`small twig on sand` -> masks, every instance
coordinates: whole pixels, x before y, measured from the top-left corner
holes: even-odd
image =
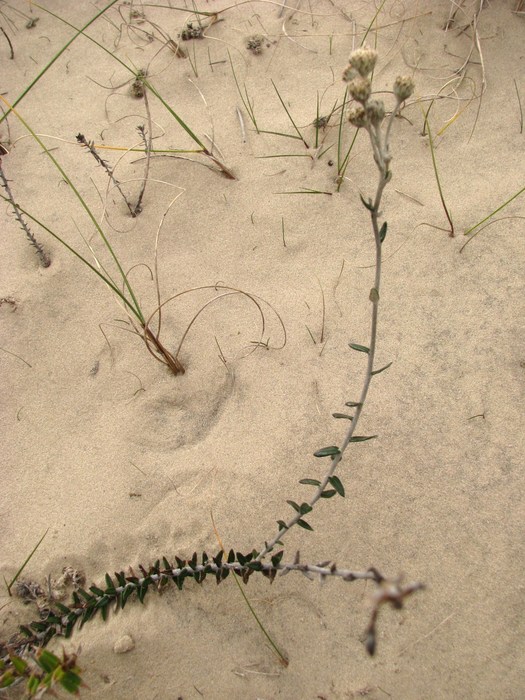
[[[51,259],[43,247],[38,241],[23,218],[20,210],[13,197],[9,184],[9,182],[4,173],[2,166],[2,160],[0,157],[0,183],[7,194],[7,198],[13,208],[14,214],[30,243],[36,250],[41,266],[45,268],[49,267],[51,264]]]

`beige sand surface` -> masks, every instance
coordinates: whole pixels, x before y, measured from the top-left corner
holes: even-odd
[[[304,501],[312,490],[297,480],[321,475],[327,463],[311,455],[322,446],[341,443],[346,427],[330,415],[360,394],[364,357],[348,348],[348,342],[368,343],[374,256],[369,217],[358,197],[375,193],[377,175],[364,131],[357,138],[340,192],[336,188],[338,111],[320,137],[328,152],[315,153],[316,95],[326,115],[345,92],[340,76],[353,46],[359,46],[380,2],[353,0],[290,0],[286,3],[196,0],[195,7],[208,11],[229,7],[202,40],[183,43],[190,58],[177,58],[159,39],[158,28],[175,40],[192,13],[187,0],[153,1],[116,4],[88,33],[130,65],[146,69],[155,88],[208,146],[208,134],[238,179],[229,180],[204,165],[205,159],[152,158],[143,214],[133,220],[100,167],[74,140],[79,131],[102,146],[141,147],[137,126],[147,123],[144,101],[130,96],[129,73],[85,38],[77,39],[18,106],[86,198],[110,239],[148,314],[158,306],[150,275],[160,220],[177,193],[159,237],[158,268],[162,300],[193,287],[222,283],[260,296],[279,313],[287,329],[286,346],[273,309],[266,307],[265,346],[248,353],[260,336],[258,310],[246,297],[228,296],[203,310],[181,348],[186,375],[177,378],[151,358],[140,339],[115,327],[125,314],[103,282],[36,226],[32,227],[54,260],[45,271],[3,203],[0,297],[16,300],[0,306],[2,471],[0,573],[9,581],[46,529],[48,534],[21,577],[43,583],[69,565],[85,572],[88,584],[103,582],[104,573],[218,548],[211,513],[225,546],[245,553],[277,534],[275,521],[291,514],[286,499]],[[81,696],[96,699],[227,699],[516,699],[525,697],[523,543],[524,234],[522,197],[499,214],[508,218],[483,230],[461,253],[466,231],[524,186],[525,133],[521,128],[517,91],[525,108],[525,17],[514,13],[515,0],[486,1],[476,26],[483,57],[482,67],[471,23],[480,2],[460,1],[455,26],[443,31],[452,6],[449,1],[385,0],[367,41],[381,53],[373,84],[387,102],[394,77],[411,73],[418,87],[392,131],[393,177],[382,203],[389,230],[385,243],[377,362],[393,366],[373,382],[358,432],[380,438],[349,449],[338,471],[347,497],[321,501],[308,518],[315,532],[293,528],[283,542],[287,561],[300,549],[304,562],[332,561],[358,571],[374,565],[387,576],[425,582],[427,590],[408,599],[403,610],[382,609],[376,657],[368,657],[363,645],[373,585],[328,580],[323,587],[293,573],[270,584],[253,576],[245,590],[265,626],[290,659],[288,669],[278,664],[230,576],[219,588],[211,580],[134,602],[104,623],[99,618],[51,649],[81,650],[79,661],[89,688]],[[83,237],[110,267],[95,230],[66,184],[13,114],[0,128],[0,140],[11,149],[1,162],[19,203],[90,258]],[[13,43],[14,60],[0,35],[1,93],[12,102],[73,34],[71,28],[22,0],[0,3],[0,22]],[[163,318],[163,342],[174,351],[193,315],[217,293],[191,293],[167,304]],[[190,138],[154,97],[149,95],[156,149],[194,148]],[[136,198],[145,164],[136,154],[101,149],[127,193]],[[235,87],[228,50],[241,86],[246,86],[262,130],[295,134],[273,87],[273,79],[310,148],[298,140],[254,131]],[[0,590],[0,638],[3,642],[38,613]],[[443,187],[458,236],[428,226],[446,227],[422,116],[435,96],[430,118]],[[79,27],[107,3],[43,0],[47,7]],[[255,33],[267,37],[259,56],[246,51],[245,38]],[[135,649],[116,655],[113,645],[130,634]],[[31,30],[15,9],[40,18]],[[344,121],[343,153],[355,131]],[[328,194],[289,194],[305,187]],[[236,109],[244,116],[244,140]]]

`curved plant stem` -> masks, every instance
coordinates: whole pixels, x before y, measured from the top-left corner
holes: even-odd
[[[429,113],[434,103],[433,99],[425,115],[423,131],[428,133],[430,149],[436,181],[441,202],[450,227],[449,234],[450,237],[455,237],[455,231],[454,224],[445,200],[439,176],[435,154],[434,144],[429,121]]]
[[[279,521],[279,530],[276,536],[265,544],[257,558],[259,560],[265,557],[282,539],[289,529],[298,524],[305,529],[312,529],[303,519],[304,515],[312,510],[315,504],[322,498],[327,486],[333,485],[332,479],[346,449],[351,442],[356,441],[355,431],[365,403],[373,376],[382,370],[374,370],[375,359],[380,295],[382,252],[382,244],[386,231],[386,221],[380,228],[379,221],[379,214],[383,192],[391,178],[389,140],[392,123],[398,112],[402,102],[398,99],[395,108],[389,116],[384,136],[379,125],[368,123],[365,127],[369,135],[376,164],[379,171],[379,180],[374,201],[363,202],[370,213],[375,247],[375,270],[374,285],[370,291],[369,298],[372,304],[369,348],[357,347],[368,354],[365,378],[358,402],[351,403],[355,411],[345,437],[340,447],[334,449],[329,469],[320,483],[316,482],[317,490],[311,498],[296,509],[295,515],[286,522]],[[369,439],[377,436],[371,436],[364,439]]]

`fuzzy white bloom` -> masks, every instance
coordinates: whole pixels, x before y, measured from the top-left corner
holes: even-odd
[[[371,92],[371,81],[367,78],[359,76],[360,77],[355,78],[348,84],[348,88],[351,96],[357,101],[363,103],[367,101],[370,96]]]
[[[375,99],[370,99],[366,104],[366,112],[367,116],[372,124],[376,125],[381,123],[385,116],[385,109],[383,101]]]
[[[349,59],[350,64],[362,77],[366,77],[373,71],[379,54],[374,50],[367,47],[362,47],[352,52]]]
[[[405,100],[412,95],[415,88],[415,84],[413,80],[410,76],[398,76],[394,82],[393,91],[397,99],[401,102]]]
[[[358,128],[366,126],[367,122],[367,115],[365,110],[363,106],[359,105],[350,109],[348,113],[348,118],[351,124]]]

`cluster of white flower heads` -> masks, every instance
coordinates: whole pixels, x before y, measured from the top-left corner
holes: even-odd
[[[412,95],[414,90],[415,86],[413,79],[409,76],[398,76],[394,82],[393,91],[395,95],[399,102],[401,102],[407,99]]]
[[[349,64],[343,72],[342,80],[348,84],[348,91],[352,98],[359,104],[350,109],[348,115],[349,121],[358,128],[370,125],[378,127],[381,123],[385,116],[385,107],[383,101],[376,99],[370,99],[372,88],[371,80],[369,76],[375,68],[378,56],[377,50],[366,47],[362,47],[352,52],[349,59]],[[410,76],[398,76],[395,81],[393,88],[394,94],[399,104],[411,96],[414,90],[414,82]]]

